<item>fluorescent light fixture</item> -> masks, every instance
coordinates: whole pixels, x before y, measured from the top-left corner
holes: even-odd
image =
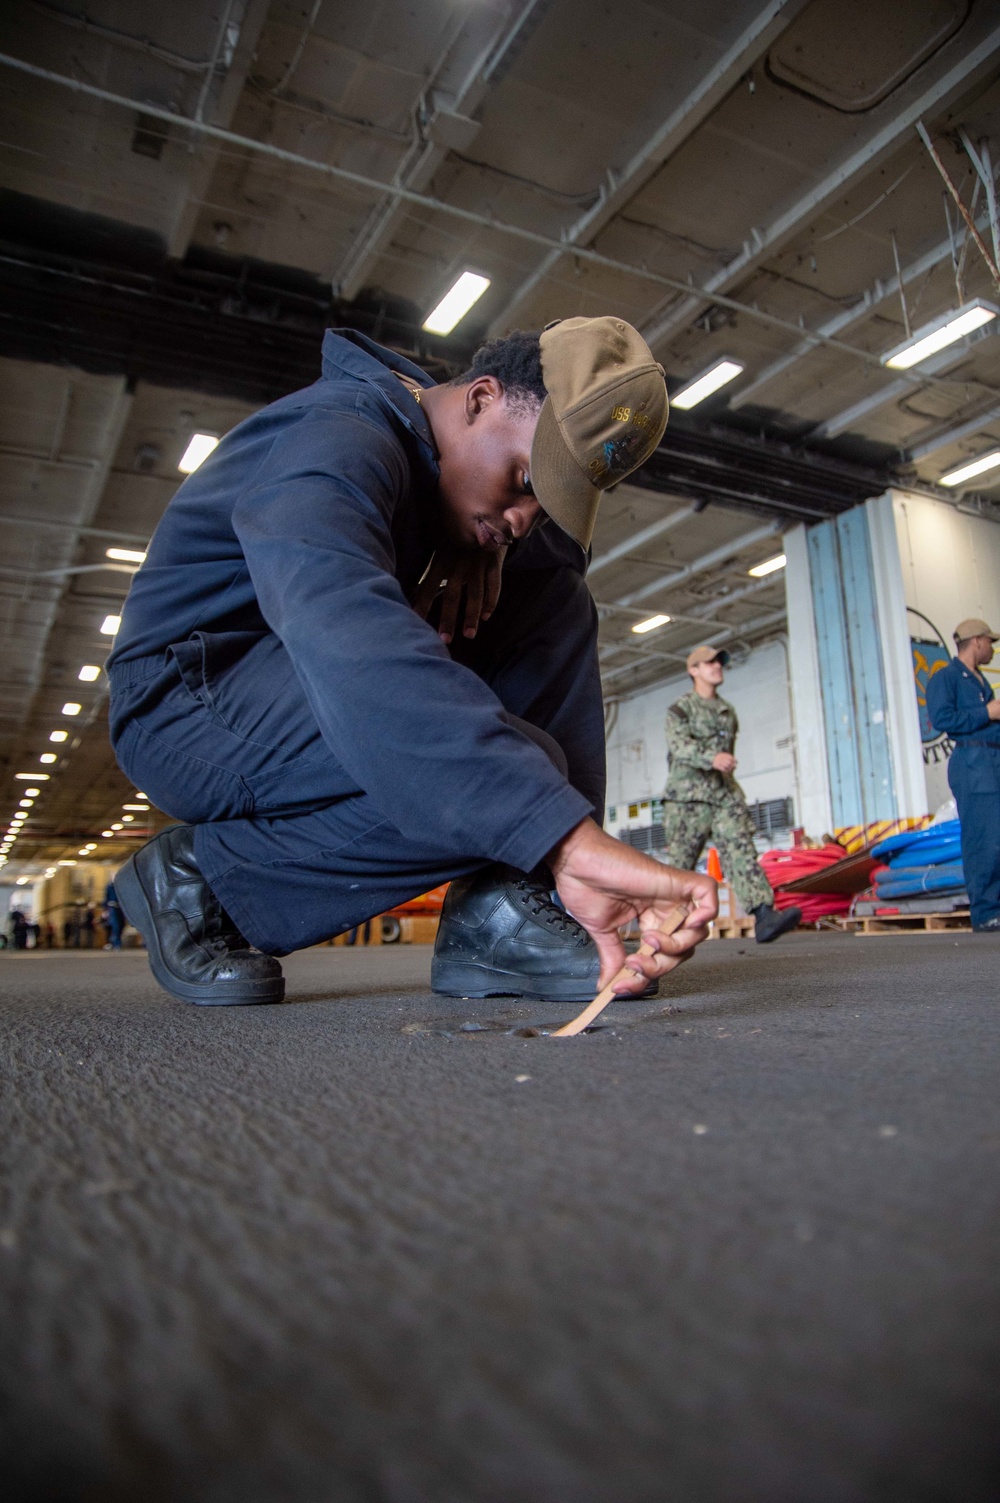
[[[117,831],[123,829],[123,824],[119,822],[115,822],[111,826],[112,831]]]
[[[113,547],[106,549],[106,557],[113,560],[141,564],[146,560],[146,552],[144,551]]]
[[[23,876],[16,879],[15,885],[26,885],[29,879]]]
[[[661,614],[657,614],[647,619],[634,624],[631,629],[634,634],[644,634],[654,630],[668,623],[671,619],[669,615]]]
[[[36,797],[40,795],[41,790],[37,788],[32,787],[24,790],[25,794],[30,797]]]
[[[94,682],[100,677],[100,667],[96,665],[85,665],[79,671],[78,678],[84,682]]]
[[[714,393],[744,371],[744,365],[729,358],[721,358],[702,374],[669,399],[671,405],[682,410],[689,410]]]
[[[68,716],[77,716],[81,711],[82,707],[79,703],[73,702],[66,702],[62,708],[62,714]]]
[[[120,628],[121,624],[121,615],[108,615],[104,619],[100,628],[101,633],[112,637],[116,635]]]
[[[756,578],[761,578],[786,567],[786,557],[783,553],[752,567],[748,571],[749,575]]]
[[[34,802],[34,798],[26,797],[19,800],[19,807],[24,808],[30,808]]]
[[[122,806],[124,810],[128,810],[142,812],[148,812],[149,808],[149,803],[127,803]]]
[[[141,792],[138,792],[134,795],[137,800],[144,801],[148,801],[148,796]]]
[[[904,342],[881,356],[881,363],[892,369],[909,369],[978,328],[996,318],[1000,309],[978,297],[955,311],[950,311],[924,326]]]
[[[87,851],[91,851],[97,848],[97,845],[95,841],[94,843],[88,843],[85,848]]]
[[[1000,450],[994,450],[941,476],[939,483],[945,486],[952,487],[960,485],[964,482],[997,467],[1000,463]]]
[[[43,764],[52,764],[56,763],[58,759],[57,754],[53,753],[42,753],[38,760]]]
[[[130,814],[123,814],[123,823],[128,824],[126,823],[134,822],[135,816]]]
[[[59,743],[65,742],[68,737],[68,732],[64,730],[57,730],[50,733],[49,738],[50,742]]]
[[[191,437],[182,457],[178,464],[178,470],[186,474],[193,473],[215,449],[220,441],[218,437],[205,433],[194,433]]]
[[[90,852],[90,847],[86,847],[79,850],[78,853],[79,856],[88,856]]]
[[[44,773],[30,772],[32,773],[21,773],[15,774],[15,780],[28,781],[46,781],[50,780],[50,774]],[[36,789],[27,791],[37,793],[40,791]]]
[[[113,838],[113,831],[109,829],[101,832],[103,838]]]
[[[466,271],[458,279],[428,316],[422,327],[425,331],[441,335],[449,334],[490,286],[490,279],[478,274]]]
[[[71,867],[76,865],[77,861],[74,859],[62,859],[57,862],[58,867]]]

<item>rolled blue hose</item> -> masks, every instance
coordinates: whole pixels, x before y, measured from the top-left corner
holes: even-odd
[[[872,849],[871,856],[877,860],[885,860],[902,850],[911,846],[915,846],[915,853],[919,851],[921,842],[935,842],[960,835],[960,821],[954,820],[916,832],[903,832],[887,838]]]
[[[953,862],[961,859],[961,843],[958,836],[936,842],[930,842],[916,846],[910,845],[895,854],[889,861],[890,868],[894,870],[901,867],[923,866]]]
[[[900,898],[925,893],[943,893],[962,889],[965,885],[964,867],[960,861],[945,864],[896,869],[885,874],[887,880],[877,880],[874,893],[878,899]]]

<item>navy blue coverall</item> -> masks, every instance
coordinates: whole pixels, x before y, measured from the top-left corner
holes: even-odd
[[[961,827],[961,848],[972,922],[975,926],[1000,915],[1000,722],[990,720],[986,707],[994,697],[991,685],[979,674],[972,671],[957,657],[927,681],[927,708],[932,725],[956,742],[948,766],[948,780],[956,801]]]
[[[354,332],[326,333],[319,381],[265,408],[229,433],[171,500],[131,587],[109,664],[111,738],[122,770],[166,813],[196,826],[195,853],[201,872],[249,942],[268,953],[283,954],[345,930],[444,881],[496,859],[528,871],[588,813],[603,818],[605,768],[603,716],[596,648],[596,611],[584,580],[584,551],[550,521],[508,552],[499,607],[472,642],[460,637],[450,651],[408,602],[434,550],[439,512],[437,455],[426,414],[394,372],[432,384],[416,366]]]

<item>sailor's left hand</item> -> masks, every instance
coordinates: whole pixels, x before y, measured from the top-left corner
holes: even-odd
[[[443,642],[449,645],[459,629],[468,640],[475,637],[480,625],[492,615],[500,596],[502,571],[506,548],[491,553],[478,548],[462,549],[447,547],[437,549],[412,601],[413,607],[421,617],[427,620],[436,602],[441,601],[437,631]]]

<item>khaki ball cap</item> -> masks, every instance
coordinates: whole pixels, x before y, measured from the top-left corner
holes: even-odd
[[[654,359],[642,336],[622,319],[604,316],[591,318],[575,317],[550,324],[540,335],[542,373],[546,392],[533,440],[530,463],[532,487],[543,510],[585,549],[590,547],[602,492],[625,478],[651,456],[663,435],[669,411],[663,368]]]
[[[953,634],[956,642],[967,640],[973,637],[980,636],[988,636],[992,642],[1000,638],[985,621],[979,618],[969,618],[959,623]]]

